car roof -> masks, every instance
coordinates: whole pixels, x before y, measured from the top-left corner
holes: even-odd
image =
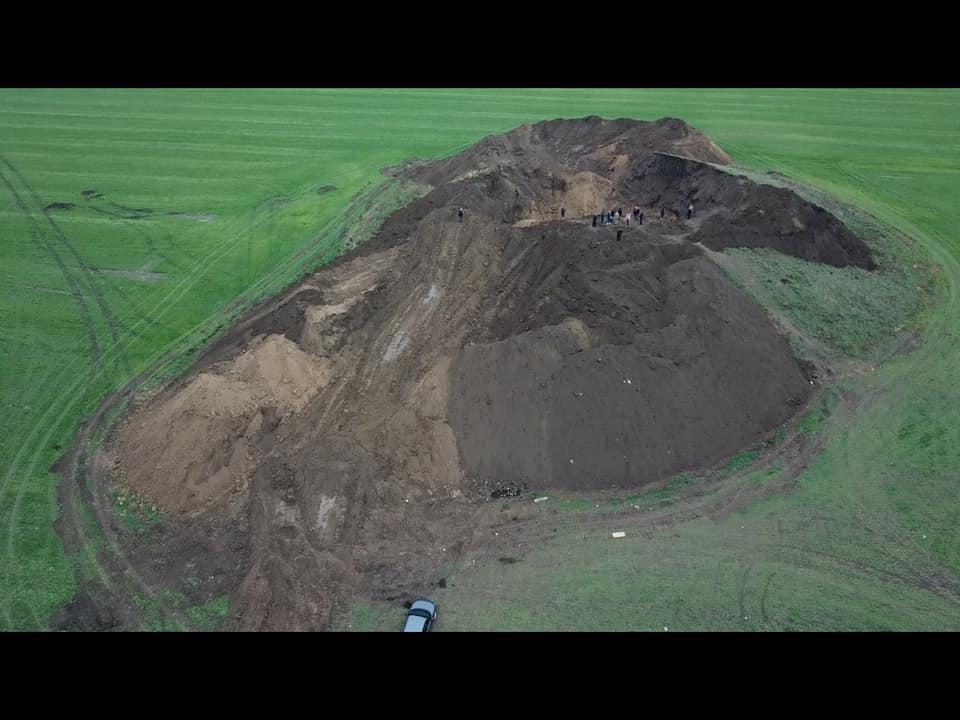
[[[410,609],[420,609],[425,610],[431,613],[431,615],[438,609],[435,603],[425,598],[417,598],[411,605]]]
[[[404,628],[404,632],[422,632],[425,628],[428,619],[418,615],[408,615]]]

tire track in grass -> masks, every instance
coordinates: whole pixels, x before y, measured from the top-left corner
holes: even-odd
[[[956,357],[956,347],[944,331],[958,312],[960,267],[950,239],[940,232],[922,230],[875,196],[875,188],[853,163],[839,160],[834,166],[857,198],[847,200],[880,224],[903,234],[919,244],[931,262],[939,266],[942,284],[932,305],[922,345],[913,363],[887,368],[887,387],[901,387],[912,382],[926,370],[933,372],[948,358]],[[839,442],[838,453],[846,471],[839,475],[846,479],[844,495],[851,508],[852,516],[862,531],[885,540],[871,544],[876,563],[896,568],[915,585],[953,599],[960,597],[960,582],[952,570],[925,556],[919,546],[914,533],[903,527],[889,502],[877,496],[879,488],[876,478],[861,475],[856,453],[863,450],[859,436],[847,434]],[[914,202],[902,186],[887,184],[879,190],[905,206]],[[811,185],[817,186],[816,179],[796,171],[795,176]],[[902,557],[895,549],[913,548],[909,558]]]
[[[183,295],[205,276],[213,264],[218,261],[248,237],[249,233],[272,219],[271,212],[242,231],[225,240],[198,265],[194,271],[186,275],[149,313],[130,328],[133,333],[143,324],[147,329],[159,321]],[[32,473],[45,447],[81,396],[82,392],[74,392],[82,385],[82,390],[88,390],[104,370],[102,364],[78,378],[62,396],[66,404],[43,439],[32,453],[26,475]],[[264,289],[287,273],[306,255],[305,248],[301,248],[247,289],[247,293]],[[158,351],[145,363],[148,367],[170,355],[195,331],[218,317],[221,311],[217,310],[193,328],[172,341]],[[12,480],[21,461],[21,457],[35,435],[45,427],[45,418],[57,409],[57,405],[51,405],[33,429],[30,436],[17,455],[0,488],[0,500]],[[324,238],[331,227],[340,220],[353,204],[349,205],[325,224],[312,240]],[[7,552],[12,561],[15,556],[13,538],[15,534],[16,516],[10,518],[7,541]],[[44,626],[38,619],[31,605],[31,611],[39,626]],[[66,368],[61,375],[67,375],[75,363]],[[17,505],[24,490],[22,486],[18,491]],[[107,352],[116,352],[118,346],[112,345]],[[336,180],[350,173],[344,173],[331,179]],[[145,585],[138,575],[138,584]],[[133,571],[123,556],[122,560]]]
[[[0,489],[0,500],[16,475],[26,451],[34,450],[30,460],[27,475],[32,473],[44,448],[65,418],[81,396],[73,392],[79,388],[87,392],[103,371],[103,366],[91,370],[78,377],[60,402],[55,401],[48,406],[39,423],[35,424],[27,441],[22,445],[6,475],[3,485]],[[133,327],[134,331],[142,325],[150,327],[160,320],[171,307],[175,303],[206,274],[211,265],[233,249],[246,238],[250,231],[254,230],[273,217],[268,216],[248,227],[242,232],[221,242],[201,265],[183,277],[179,283],[158,303],[153,306],[149,314]],[[47,427],[46,419],[52,412],[56,412],[66,402],[60,414],[39,446],[32,445],[34,438]],[[167,345],[155,357],[163,354],[169,348],[184,341],[190,334],[218,314],[214,313],[205,320]],[[8,552],[13,554],[13,539],[17,523],[14,515],[8,519]],[[255,288],[267,281],[274,275],[287,270],[286,264],[281,264],[275,272],[261,279],[262,283],[256,283],[250,287]],[[77,361],[63,368],[57,379],[68,376],[76,366]],[[295,263],[298,258],[304,255],[302,250],[289,258],[289,264]],[[113,353],[120,348],[121,343],[116,341],[108,349],[108,353]],[[12,507],[19,510],[22,487]],[[329,222],[334,222],[343,216],[339,216]],[[339,177],[350,173],[342,173]],[[320,234],[324,234],[326,227]]]
[[[761,597],[761,615],[764,623],[769,623],[769,618],[766,604],[770,586],[773,579],[776,574],[776,570],[773,570],[768,577],[764,585]]]
[[[96,492],[96,488],[91,488],[92,504],[102,531],[106,535],[116,562],[123,566],[123,574],[125,578],[131,578],[145,595],[158,600],[162,610],[176,621],[181,630],[189,630],[190,626],[178,609],[159,597],[156,591],[141,576],[120,547],[120,539],[110,527],[106,517],[108,510]],[[172,355],[182,343],[185,336],[181,336],[172,342],[150,360],[154,365],[138,378],[131,380],[117,396],[131,395],[144,383],[149,381],[172,359]],[[291,266],[300,261],[304,253],[300,251],[292,254],[272,271],[253,284],[246,292],[258,289],[264,289],[271,282],[280,278],[291,270]],[[350,206],[330,220],[316,236],[321,238],[328,234],[329,229],[337,223],[350,208]],[[122,597],[123,590],[119,583],[114,583],[113,587],[106,588],[116,597]],[[65,473],[65,482],[73,483],[77,469],[75,459],[73,469]],[[206,318],[198,327],[218,317],[219,310]],[[84,431],[88,435],[95,430],[96,418]],[[107,410],[109,403],[101,406],[97,413],[97,419]],[[86,441],[76,449],[78,454]]]
[[[138,331],[142,325],[144,330],[156,324],[169,309],[172,304],[177,302],[209,270],[209,266],[231,250],[245,238],[243,232],[221,242],[206,258],[196,265],[193,271],[184,275],[176,285],[139,320],[128,329],[132,333]],[[65,403],[81,384],[89,385],[99,377],[101,371],[92,366],[85,374],[81,374],[61,396]],[[45,417],[55,408],[50,407],[43,415],[40,422],[35,424],[26,442],[21,445],[21,449],[8,469],[7,478],[11,476],[20,463],[20,458],[36,433],[43,430]],[[144,364],[147,365],[189,334],[194,328],[182,336],[172,341]],[[57,379],[70,376],[75,370],[79,360],[64,367]],[[246,231],[252,231],[267,221],[269,217],[250,226]],[[2,501],[8,482],[0,487],[0,501]],[[105,349],[108,355],[116,350],[116,344],[112,344]],[[76,401],[75,397],[67,407],[68,411]],[[36,465],[34,460],[30,465]]]
[[[747,622],[746,598],[747,579],[753,567],[753,563],[751,560],[747,565],[740,579],[738,588],[739,606],[740,615],[737,622]]]
[[[33,228],[31,239],[34,245],[42,250],[53,259],[68,285],[71,294],[76,304],[89,341],[92,367],[96,368],[102,366],[102,352],[90,311],[83,293],[75,278],[56,249],[47,239],[40,224],[6,174],[0,171],[0,180],[6,187],[13,197],[17,206]],[[8,525],[8,547],[12,547],[22,496],[22,489],[13,502],[7,519]],[[9,469],[0,493],[1,502],[6,489],[15,472],[15,466]],[[8,570],[4,585],[10,587],[10,573],[12,569],[15,552],[7,555],[11,564]],[[7,600],[4,595],[1,599],[5,615],[9,620],[9,609]]]
[[[122,350],[121,338],[118,324],[91,269],[47,209],[44,202],[20,171],[12,164],[8,158],[0,156],[4,165],[15,175],[30,194],[51,227],[54,235],[72,256],[81,269],[91,292],[111,335],[114,345],[121,348],[114,365],[115,369],[122,363],[127,374],[131,373],[132,369],[128,358]]]
[[[34,228],[34,234],[30,237],[35,246],[43,249],[54,261],[68,285],[70,292],[77,306],[90,343],[90,354],[95,365],[99,363],[101,358],[101,350],[91,315],[84,296],[76,280],[55,248],[47,241],[37,220],[7,176],[0,170],[0,180],[7,188],[13,197],[17,206]]]
[[[138,572],[118,546],[117,535],[110,526],[100,497],[89,481],[84,487],[80,481],[88,477],[89,466],[85,457],[88,444],[101,425],[101,418],[111,408],[110,397],[123,397],[137,385],[138,378],[134,378],[118,391],[108,396],[108,401],[102,402],[90,420],[80,431],[80,439],[66,456],[60,472],[63,479],[58,494],[64,509],[64,523],[58,534],[63,540],[65,548],[71,547],[74,555],[87,555],[95,570],[103,589],[110,597],[118,612],[131,612],[137,627],[143,627],[144,615],[142,608],[133,609],[129,608],[129,592],[140,592],[147,598],[157,598],[155,591]],[[105,548],[98,552],[80,514],[81,502],[85,504],[92,513],[97,530],[105,542]],[[189,630],[189,624],[181,612],[162,599],[158,599],[166,616],[173,619],[178,630]]]
[[[136,323],[132,329],[146,322],[152,315],[156,316],[145,325],[150,327],[160,320],[177,301],[206,274],[213,262],[217,261],[244,239],[245,235],[241,233],[239,237],[226,240],[208,257],[207,262],[183,278],[147,316]],[[77,379],[63,395],[66,404],[45,436],[37,445],[30,459],[25,475],[31,476],[44,449],[74,406],[81,398],[85,398],[103,371],[104,365],[100,363]],[[12,565],[16,558],[15,543],[18,510],[25,485],[18,489],[8,521],[6,549],[8,560]],[[34,436],[44,428],[46,416],[57,409],[57,405],[51,405],[40,421],[35,425],[27,442],[22,446],[0,488],[0,502],[16,473],[23,451],[29,446]],[[153,356],[152,360],[158,359],[183,340],[182,335]],[[31,605],[30,610],[37,627],[44,627]],[[116,352],[118,345],[113,345],[107,349],[109,353]],[[138,584],[145,585],[139,576],[135,576]],[[71,369],[71,365],[61,375],[67,374]],[[216,312],[209,317],[216,317]]]
[[[67,403],[43,439],[33,452],[25,476],[31,476],[43,451],[72,408],[81,398],[85,399],[104,369],[98,344],[97,363],[75,381],[61,397]],[[156,323],[174,303],[208,271],[211,263],[218,260],[245,238],[241,233],[239,238],[224,240],[208,258],[208,262],[183,278],[151,312],[135,325],[134,329],[163,307],[163,311],[147,324],[147,328]],[[60,408],[54,402],[35,425],[7,472],[0,490],[0,502],[17,473],[24,451],[30,448],[36,434],[44,429],[46,416]],[[18,515],[25,484],[18,489],[7,523],[7,555],[12,567],[16,557],[15,542]],[[42,238],[39,225],[5,176],[0,172],[0,176],[14,194],[20,207],[30,218]],[[66,376],[77,366],[75,361],[62,371],[60,377]],[[120,346],[116,341],[107,350],[108,355],[116,352]],[[62,269],[67,269],[51,246],[51,250]],[[31,605],[31,613],[37,625],[43,627]],[[88,328],[93,332],[92,321]]]
[[[154,306],[153,310],[132,326],[131,330],[134,331],[145,323],[148,328],[156,323],[165,313],[169,309],[169,305],[178,301],[186,291],[199,279],[198,275],[208,269],[201,266],[198,270],[186,276],[158,303]],[[71,397],[80,385],[88,386],[98,378],[103,369],[92,368],[86,374],[80,375],[61,397],[65,397],[64,402]],[[34,425],[33,431],[24,444],[8,470],[8,477],[18,467],[23,450],[30,444],[32,437],[44,427],[44,419],[54,408],[50,407],[43,415],[40,422]],[[77,362],[73,362],[61,370],[60,377],[67,376],[73,372]],[[67,412],[76,402],[79,396],[75,396],[63,413]],[[0,500],[2,500],[6,488],[6,484],[0,488]],[[112,345],[107,348],[108,355],[116,350],[116,346]],[[158,316],[147,322],[156,312],[161,312]],[[192,280],[186,288],[180,289],[184,284]],[[178,338],[170,344],[174,343],[183,338]],[[35,461],[31,461],[31,465],[35,465]]]
[[[136,331],[141,324],[149,327],[159,321],[180,298],[208,272],[211,266],[247,238],[250,232],[272,219],[271,214],[252,224],[248,228],[225,240],[192,272],[187,275],[153,308],[149,314],[132,326],[131,331]],[[44,448],[81,396],[74,392],[81,385],[88,389],[104,370],[93,368],[75,381],[64,396],[66,404],[29,461],[28,474],[32,473]],[[250,286],[246,292],[261,290],[290,271],[307,254],[304,247],[292,254],[272,271]],[[174,352],[190,334],[218,317],[220,311],[216,311],[203,321],[162,348],[147,361],[147,366]],[[23,445],[5,479],[4,485],[0,490],[0,498],[9,485],[33,436],[44,429],[45,421],[35,425],[27,442]],[[313,238],[313,242],[326,236],[333,225],[342,219],[352,205],[348,205],[343,211],[327,222]],[[8,531],[8,554],[13,557],[12,539],[15,531],[16,518],[12,518]],[[53,404],[44,414],[42,421],[59,407]],[[63,371],[62,376],[70,372],[72,365]],[[344,173],[332,179],[336,180],[351,173]],[[111,346],[107,352],[115,352],[117,347]],[[24,491],[21,487],[18,496]]]
[[[47,240],[39,223],[16,189],[5,174],[0,170],[0,180],[7,188],[13,196],[18,208],[30,222],[35,230],[31,238],[35,246],[40,247],[53,259],[67,283],[79,310],[89,340],[93,362],[92,369],[100,366],[102,359],[102,352],[92,317],[85,298],[78,284],[58,252]],[[17,465],[18,453],[8,471],[7,476],[12,475]],[[61,375],[74,368],[79,361],[75,361],[66,368],[61,370]],[[0,487],[0,500],[2,500],[7,484],[6,479],[4,485]],[[25,446],[29,444],[29,440],[21,446],[21,453]]]

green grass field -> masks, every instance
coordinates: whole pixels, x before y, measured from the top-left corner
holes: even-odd
[[[72,594],[86,560],[67,557],[52,526],[57,516],[57,477],[49,472],[80,423],[106,394],[171,350],[193,350],[246,304],[269,294],[350,244],[350,199],[381,182],[380,168],[462,149],[485,135],[539,119],[582,116],[681,117],[710,135],[740,164],[761,171],[774,169],[856,206],[909,236],[937,271],[915,351],[893,357],[854,381],[851,391],[864,400],[817,423],[826,440],[823,451],[799,477],[797,490],[759,501],[722,521],[698,520],[610,546],[607,535],[579,540],[572,534],[538,547],[521,564],[452,569],[450,587],[440,592],[445,628],[757,629],[960,629],[957,583],[960,572],[960,293],[960,92],[931,90],[754,90],[737,91],[379,90],[0,90],[0,602],[0,629],[41,629]],[[851,310],[862,332],[843,348],[856,357],[879,337],[874,315],[902,298],[879,283],[880,306],[856,288],[824,281],[844,298],[864,300]],[[803,328],[823,334],[846,316],[836,301]],[[354,615],[364,628],[378,627],[376,608],[363,604]],[[221,605],[195,612],[205,624],[224,613]],[[800,294],[771,300],[807,306],[809,298]],[[73,203],[73,209],[43,209],[53,203]]]

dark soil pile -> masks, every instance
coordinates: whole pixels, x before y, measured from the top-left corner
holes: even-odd
[[[707,259],[702,247],[763,246],[831,265],[873,265],[866,246],[831,215],[785,190],[760,186],[712,167],[730,159],[705,136],[674,118],[650,123],[590,118],[540,123],[487,139],[455,157],[419,166],[409,172],[433,191],[390,217],[375,239],[258,309],[210,350],[193,374],[135,408],[109,444],[109,466],[136,494],[173,513],[162,536],[139,549],[138,563],[166,576],[208,554],[230,568],[233,616],[237,628],[325,628],[336,601],[361,584],[383,594],[413,591],[439,560],[452,560],[468,541],[473,499],[510,496],[525,489],[635,487],[725,459],[788,419],[806,400],[811,384],[768,318]],[[593,214],[640,205],[645,223],[592,227]],[[220,534],[231,527],[228,551]]]

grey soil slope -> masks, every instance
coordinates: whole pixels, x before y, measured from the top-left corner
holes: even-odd
[[[154,397],[141,399],[114,432],[95,463],[95,482],[102,492],[117,482],[167,512],[155,530],[127,542],[127,555],[148,584],[175,588],[197,603],[226,591],[231,595],[230,627],[249,629],[323,629],[334,611],[356,592],[395,598],[435,580],[435,568],[484,540],[475,529],[486,498],[515,489],[637,487],[687,469],[720,462],[790,418],[809,396],[811,384],[763,311],[726,280],[700,247],[764,246],[831,265],[873,266],[866,246],[831,215],[784,190],[759,186],[713,167],[730,159],[707,138],[674,118],[650,123],[590,118],[541,123],[481,141],[463,154],[415,168],[414,177],[435,189],[390,217],[374,239],[258,309],[212,348],[193,372]],[[645,211],[644,225],[591,227],[594,212],[639,204]],[[199,567],[216,582],[188,588],[179,580]]]

